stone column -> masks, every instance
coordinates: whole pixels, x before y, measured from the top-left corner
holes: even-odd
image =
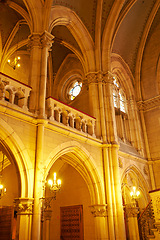
[[[107,204],[108,218],[108,225],[109,239],[115,239],[114,215],[113,211],[113,207],[112,190],[112,184],[111,177],[110,166],[108,153],[108,149],[110,145],[108,144],[104,144],[103,147],[103,160],[104,176],[104,180],[105,196]]]
[[[116,125],[115,112],[113,100],[113,78],[111,74],[107,73],[103,76],[104,87],[105,85],[104,91],[105,103],[106,123],[108,131],[108,154],[109,167],[111,186],[110,184],[112,197],[113,207],[114,226],[115,234],[115,239],[120,239],[125,240],[126,238],[125,230],[124,217],[122,199],[122,195],[120,181],[119,169],[118,154],[119,145],[118,144],[117,132]]]
[[[45,109],[46,93],[47,75],[47,68],[48,52],[50,49],[52,45],[53,40],[54,36],[49,33],[45,31],[41,36],[42,49],[41,60],[41,72],[40,81],[39,98],[39,116],[40,118],[44,118],[45,116]]]
[[[40,120],[41,119],[37,120],[37,128],[36,151],[35,149],[36,152],[35,157],[36,155],[35,163],[35,167],[34,186],[34,190],[33,194],[34,200],[33,210],[32,227],[32,240],[40,240],[40,236],[41,218],[41,201],[43,189],[43,155],[44,137],[44,127],[46,123],[46,121],[42,119]]]
[[[118,142],[117,137],[116,121],[115,116],[115,112],[113,100],[113,78],[109,73],[105,73],[103,76],[104,88],[105,109],[106,119],[106,123],[108,131],[108,143],[113,143],[113,144]]]
[[[29,36],[29,42],[28,46],[30,51],[30,71],[29,84],[32,88],[32,90],[30,94],[29,109],[32,112],[36,113],[38,110],[38,105],[39,87],[40,78],[41,60],[41,47],[42,49],[41,42],[41,35],[37,33],[33,33],[33,34]]]
[[[50,209],[45,209],[44,212],[44,219],[45,227],[44,236],[45,236],[44,240],[50,240],[50,222],[52,214],[52,210]]]
[[[15,199],[14,200],[14,210],[17,211],[17,234],[15,235],[18,235],[16,239],[23,240],[30,240],[31,238],[31,221],[32,213],[33,199],[25,198],[17,198]]]
[[[90,112],[91,110],[90,115],[96,118],[96,136],[99,138],[101,138],[102,133],[101,132],[101,128],[100,111],[99,102],[98,87],[98,83],[96,73],[92,72],[94,73],[89,73],[86,75],[86,79],[87,85],[89,89],[89,98]]]
[[[138,208],[137,208],[135,203],[131,203],[133,204],[127,204],[125,207],[126,216],[128,220],[128,224],[129,238],[131,240],[138,240],[140,239],[139,236],[138,222],[137,217],[139,210],[138,212]]]
[[[103,205],[97,204],[98,205],[94,205],[90,206],[91,210],[91,212],[93,215],[95,219],[95,226],[96,240],[107,240],[111,239],[109,237],[107,225],[107,205]]]

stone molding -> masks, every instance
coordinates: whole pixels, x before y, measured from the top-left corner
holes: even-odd
[[[98,204],[99,205],[94,205],[90,206],[91,212],[92,213],[94,217],[106,217],[107,215],[107,204],[100,205]]]
[[[107,73],[104,73],[100,71],[98,72],[92,72],[87,74],[86,76],[86,80],[88,85],[94,83],[98,84],[99,83],[106,83],[113,84],[113,74],[108,71]]]
[[[137,217],[137,216],[139,212],[138,207],[137,208],[135,203],[130,203],[132,204],[126,204],[125,207],[125,212],[128,218],[133,217]]]
[[[33,199],[31,198],[15,198],[14,201],[14,208],[17,212],[18,215],[29,215],[33,214]]]
[[[141,101],[137,102],[138,107],[139,111],[143,111],[144,112],[149,111],[160,106],[160,95],[158,96],[157,96],[153,98],[147,99],[149,100]]]

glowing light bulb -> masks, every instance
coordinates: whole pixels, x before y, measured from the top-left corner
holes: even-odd
[[[53,185],[53,181],[50,179],[49,178],[48,183],[51,187]]]
[[[59,178],[57,181],[58,187],[61,187],[61,180]]]

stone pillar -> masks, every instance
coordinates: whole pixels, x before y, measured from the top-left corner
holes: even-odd
[[[15,199],[14,200],[14,210],[17,211],[17,238],[15,239],[24,240],[30,240],[31,238],[31,221],[32,213],[33,199],[25,198],[17,198]]]
[[[50,209],[45,209],[43,215],[44,213],[44,226],[45,224],[44,228],[43,237],[44,235],[44,240],[50,240],[50,223],[52,214],[52,210]]]
[[[125,240],[126,238],[125,229],[124,216],[122,199],[122,195],[120,179],[119,170],[118,151],[119,147],[118,144],[112,144],[110,147],[109,151],[110,155],[109,157],[110,165],[110,170],[112,178],[112,196],[114,208],[114,214],[115,230],[116,240],[118,239]]]
[[[112,184],[111,177],[110,166],[108,152],[108,147],[111,145],[105,144],[103,146],[103,160],[104,176],[104,180],[105,196],[107,204],[108,218],[108,225],[109,239],[115,239],[114,222],[113,204],[112,195]]]
[[[28,46],[30,51],[30,71],[29,84],[32,88],[32,90],[30,94],[29,109],[32,112],[36,113],[38,110],[38,106],[39,88],[40,77],[41,61],[41,47],[42,49],[41,42],[41,35],[37,33],[33,33],[33,34],[29,36],[29,42]]]
[[[35,157],[36,155],[35,163],[35,167],[34,186],[34,190],[33,194],[34,200],[33,210],[32,227],[32,240],[40,240],[40,236],[41,218],[41,202],[43,187],[43,155],[44,137],[44,124],[45,126],[46,121],[42,119],[43,120],[37,120],[37,131],[36,148],[36,152]]]
[[[138,222],[137,217],[139,210],[138,212],[138,208],[137,208],[135,203],[131,203],[133,204],[127,204],[125,207],[126,216],[128,220],[128,224],[129,238],[131,240],[138,240],[140,239],[139,236]]]
[[[98,205],[94,205],[90,206],[91,210],[91,212],[93,215],[95,219],[95,226],[96,240],[107,240],[111,239],[109,237],[107,225],[107,205],[103,205],[97,204]]]
[[[44,118],[45,116],[45,109],[46,93],[47,75],[47,66],[48,52],[50,49],[52,45],[52,39],[55,37],[49,33],[45,31],[41,36],[42,49],[41,60],[41,71],[40,82],[39,99],[39,116],[40,118]]]
[[[113,207],[114,226],[115,234],[115,240],[120,239],[125,240],[126,238],[125,230],[124,217],[123,207],[122,200],[122,195],[121,188],[119,171],[118,152],[119,147],[118,142],[116,125],[115,112],[113,100],[113,78],[111,74],[107,73],[103,76],[104,87],[105,85],[104,91],[105,103],[106,123],[108,131],[107,139],[109,144],[108,145],[108,156],[109,166],[111,185],[110,185],[112,197]]]
[[[117,136],[116,121],[115,116],[115,112],[113,100],[113,78],[109,73],[105,73],[103,77],[104,87],[105,110],[106,116],[106,122],[108,133],[107,135],[108,139],[107,143],[113,143],[113,144],[118,142]]]
[[[101,126],[100,113],[99,100],[98,89],[98,85],[96,73],[89,73],[86,75],[86,79],[89,90],[89,98],[90,112],[91,110],[90,115],[96,118],[96,136],[99,138],[101,138],[102,133],[101,132]]]

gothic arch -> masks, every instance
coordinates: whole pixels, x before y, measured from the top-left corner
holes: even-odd
[[[70,142],[67,142],[60,145],[55,149],[51,152],[48,158],[45,163],[45,174],[44,176],[46,180],[48,173],[52,166],[56,161],[57,160],[65,155],[65,156],[69,155],[69,158],[65,158],[65,161],[77,170],[86,182],[88,189],[90,193],[91,199],[92,204],[104,204],[104,196],[102,188],[103,188],[102,183],[102,181],[93,163],[94,161],[92,157],[87,150],[78,143],[74,141]]]
[[[28,197],[32,197],[32,191],[33,179],[31,179],[32,174],[29,174],[29,169],[33,169],[33,165],[32,167],[31,164],[30,159],[28,153],[19,137],[18,136],[10,126],[2,119],[0,119],[0,143],[4,148],[5,153],[9,156],[9,159],[13,159],[12,160],[16,167],[18,171],[20,182],[20,192],[19,197],[23,198]]]
[[[130,166],[124,170],[123,175],[122,173],[121,182],[123,188],[123,182],[126,175],[130,173],[131,174],[134,176],[135,176],[135,181],[138,181],[139,185],[139,188],[143,195],[145,202],[146,206],[148,204],[149,200],[149,194],[148,196],[149,189],[149,185],[145,179],[143,175],[137,167],[133,165]],[[129,188],[129,185],[128,186]]]
[[[95,65],[94,48],[94,44],[92,39],[86,28],[83,24],[81,20],[79,18],[74,12],[67,8],[62,6],[56,6],[51,9],[51,14],[49,28],[49,30],[50,34],[52,30],[55,26],[59,25],[63,25],[66,26],[71,33],[72,34],[79,45],[81,50],[84,57],[85,63],[85,69],[86,73],[90,71],[94,71],[95,69]]]
[[[131,97],[135,95],[133,87],[133,83],[134,79],[132,74],[128,66],[122,58],[118,54],[112,53],[111,60],[111,71],[113,75],[117,75],[121,85],[123,86],[123,88],[128,95],[126,96]]]

